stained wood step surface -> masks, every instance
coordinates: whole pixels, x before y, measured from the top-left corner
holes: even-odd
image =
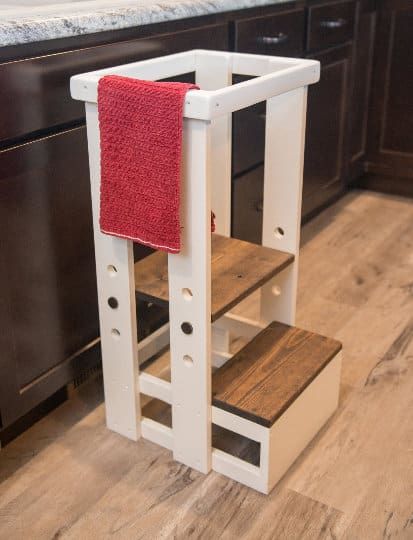
[[[215,406],[267,427],[271,427],[274,423],[338,353],[342,346],[338,341],[304,330],[274,322],[261,332],[213,375],[212,387],[213,391],[212,402]]]
[[[294,261],[294,255],[235,239],[212,234],[211,281],[212,292],[211,305],[211,318],[213,322],[243,299],[284,269]],[[167,268],[167,253],[158,251],[135,264],[135,276],[136,290],[140,298],[157,303],[166,304],[169,298]]]

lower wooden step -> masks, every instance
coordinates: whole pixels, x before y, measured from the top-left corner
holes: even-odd
[[[212,384],[213,393],[212,400],[213,405],[222,409],[268,428],[270,428],[337,355],[342,347],[338,341],[304,330],[274,322],[263,330],[231,359],[214,373]]]

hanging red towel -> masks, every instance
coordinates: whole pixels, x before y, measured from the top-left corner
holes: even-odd
[[[153,82],[112,75],[100,79],[98,87],[98,107],[100,130],[101,160],[101,181],[100,226],[102,232],[132,240],[162,250],[173,253],[180,252],[180,173],[182,141],[183,108],[185,95],[188,90],[199,88],[194,84]]]

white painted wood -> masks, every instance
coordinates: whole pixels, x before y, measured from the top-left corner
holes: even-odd
[[[256,76],[262,76],[282,70],[288,67],[298,66],[299,59],[295,58],[281,57],[276,57],[242,53],[234,53],[232,56],[232,70],[234,74]]]
[[[294,326],[295,319],[299,256],[303,170],[306,113],[307,89],[304,87],[267,100],[266,140],[265,147],[263,222],[262,242],[264,246],[295,254],[294,263],[261,288],[261,319],[265,324],[275,320]]]
[[[182,198],[181,202],[182,250],[180,254],[168,254],[171,367],[171,380],[173,387],[172,417],[173,421],[174,445],[173,450],[175,459],[205,473],[211,469],[211,267],[210,196],[210,123],[196,120],[184,120]],[[194,331],[190,334],[185,334],[180,327],[183,322],[191,323]],[[183,289],[191,289],[192,296],[182,294]]]
[[[210,153],[211,183],[211,207],[215,217],[215,232],[228,237],[231,233],[231,151],[232,115],[228,114],[215,119],[211,122]],[[196,52],[196,82],[202,90],[216,90],[232,84],[232,73],[231,69],[232,57],[230,53],[206,54]],[[229,354],[230,346],[230,333],[213,325],[212,330],[212,346],[215,351]],[[212,361],[214,366],[221,365],[217,356],[213,356]]]
[[[214,448],[212,452],[212,466],[213,470],[247,486],[259,491],[265,492],[266,486],[265,479],[260,468],[253,465],[218,449]]]
[[[133,245],[130,241],[102,234],[99,225],[100,191],[100,137],[96,104],[86,103],[86,115],[91,186],[95,250],[101,341],[107,427],[135,441],[140,435],[139,423],[140,413],[137,372],[137,331],[135,297],[134,272]],[[115,297],[119,304],[117,309],[109,308],[108,297]]]
[[[212,345],[213,353],[224,356],[229,354],[230,348],[231,339],[230,332],[227,330],[218,326],[214,323],[212,326]],[[213,360],[213,365],[215,365],[214,362]]]
[[[217,369],[223,366],[228,360],[232,358],[233,355],[230,353],[218,351],[213,350],[212,353],[211,361],[212,365],[213,368]]]
[[[267,429],[259,424],[246,419],[214,406],[212,406],[212,423],[239,434],[255,441],[260,442],[264,440]]]
[[[214,448],[212,455],[212,465],[214,470],[266,494],[270,492],[309,443],[313,439],[337,408],[339,395],[341,363],[341,353],[339,353],[269,429],[226,412],[213,406],[213,423],[257,441],[260,443],[260,467],[255,467],[239,459]],[[240,420],[252,424],[246,429],[241,425]],[[257,428],[261,428],[255,435],[254,431]]]
[[[142,417],[141,424],[141,429],[142,437],[152,442],[170,450],[172,450],[173,444],[173,436],[172,429],[160,423],[146,417]]]
[[[176,76],[181,74],[195,71],[195,50],[186,52],[130,63],[73,76],[70,80],[70,84],[71,96],[75,99],[87,102],[97,102],[97,84],[100,78],[107,75],[116,75],[147,80],[156,80]]]
[[[260,447],[260,468],[262,476],[262,482],[260,491],[267,495],[270,492],[273,486],[270,487],[269,482],[269,478],[270,472],[275,466],[274,461],[277,457],[274,452],[271,452],[271,447],[270,443],[271,431],[270,429],[266,429],[265,434],[261,442]],[[289,443],[286,441],[287,445]]]
[[[232,114],[227,114],[215,119],[211,123],[211,145],[210,149],[211,155],[211,206],[215,216],[215,222],[216,232],[225,236],[230,236],[231,228],[231,146]],[[196,82],[202,90],[212,91],[232,85],[231,53],[211,54],[207,55],[198,53],[196,55]]]
[[[162,326],[142,340],[138,344],[138,357],[139,365],[142,365],[145,361],[149,359],[156,354],[169,345],[169,323]]]
[[[247,318],[229,312],[215,322],[216,327],[226,330],[236,335],[236,336],[243,337],[249,340],[253,339],[260,331],[266,327],[262,322]]]
[[[295,401],[272,427],[270,431],[269,451],[270,455],[268,481],[268,492],[270,491],[327,421],[335,411],[338,405],[340,383],[341,361],[341,351],[326,367]]]
[[[268,492],[337,407],[341,356],[337,356],[294,402],[271,429],[211,406],[211,362],[221,365],[229,359],[229,332],[251,339],[272,319],[294,324],[297,282],[306,101],[306,86],[318,80],[320,64],[316,61],[198,50],[85,74],[71,78],[72,97],[95,103],[99,77],[109,73],[154,80],[196,70],[196,80],[203,90],[187,92],[184,109],[184,120],[182,182],[182,253],[168,256],[170,312],[170,332],[167,324],[137,345],[132,242],[100,234],[99,225],[100,171],[99,129],[96,104],[86,103],[100,318],[102,341],[105,396],[108,427],[133,439],[142,436],[173,451],[175,459],[205,473],[212,468],[261,492]],[[229,313],[214,324],[213,348],[211,333],[211,246],[210,223],[211,198],[216,216],[217,233],[230,234],[230,196],[231,112],[267,99],[263,236],[263,245],[295,254],[296,261],[262,289],[261,322],[254,321]],[[256,467],[224,452],[211,448],[211,422],[260,443],[260,467]],[[169,332],[171,353],[171,384],[147,373],[139,373],[137,352],[141,363],[167,345]],[[172,405],[173,429],[147,418],[140,418],[139,391]],[[230,85],[233,73],[256,75],[255,79],[234,86]],[[111,295],[118,299],[119,307],[113,311],[106,302]],[[185,321],[191,324],[194,332],[186,335],[180,328]],[[192,295],[183,294],[183,289],[191,289]]]
[[[140,392],[147,395],[163,401],[169,404],[173,403],[172,402],[172,387],[171,383],[160,378],[145,372],[141,372],[139,376],[139,384]]]
[[[319,62],[314,60],[294,59],[284,59],[285,69],[280,68],[282,61],[277,57],[267,57],[267,74],[238,84],[212,91],[200,90],[189,91],[186,96],[183,114],[185,118],[211,120],[246,107],[318,81],[320,69]],[[100,77],[109,74],[117,74],[154,80],[191,71],[190,66],[194,65],[195,59],[208,52],[203,51],[191,51],[183,53],[126,65],[76,76],[71,78],[71,94],[73,98],[91,102],[97,102],[97,85]],[[238,53],[220,53],[214,52],[215,55],[231,55],[233,63],[244,57],[244,65],[249,61],[249,56]],[[251,58],[251,71],[254,64]],[[256,65],[261,57],[257,57]]]

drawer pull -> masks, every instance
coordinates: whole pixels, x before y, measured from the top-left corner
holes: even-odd
[[[338,18],[338,19],[322,21],[320,22],[320,26],[324,28],[331,29],[341,28],[347,24],[347,20],[342,18]]]
[[[269,45],[276,45],[285,42],[288,38],[288,34],[282,33],[284,32],[279,32],[279,33],[273,36],[263,36],[258,38],[257,41],[262,44]]]

